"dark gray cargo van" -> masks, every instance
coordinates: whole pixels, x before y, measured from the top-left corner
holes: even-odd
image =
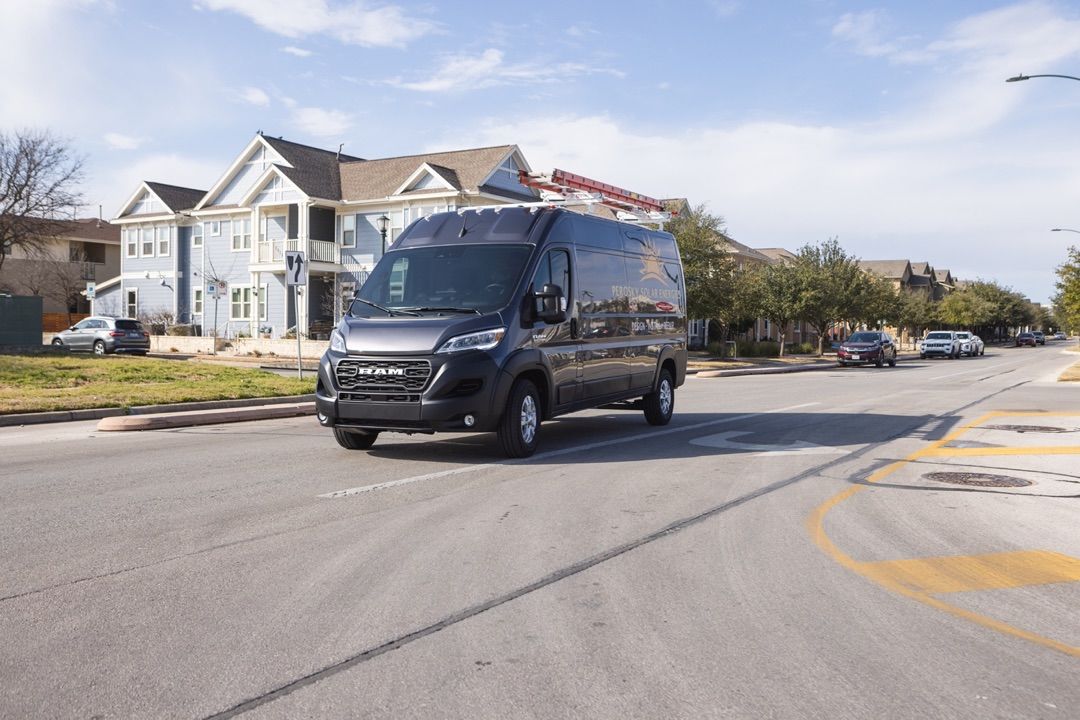
[[[320,361],[316,398],[319,423],[332,429],[339,444],[348,449],[370,449],[380,432],[495,431],[506,455],[526,458],[536,450],[540,421],[582,409],[634,400],[651,425],[667,425],[674,409],[674,390],[685,381],[687,328],[684,278],[676,241],[671,234],[553,207],[503,207],[436,214],[410,224],[375,267],[332,336],[330,347]]]

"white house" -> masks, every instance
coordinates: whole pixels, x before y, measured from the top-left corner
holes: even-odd
[[[121,274],[97,285],[96,313],[136,317],[164,313],[172,315],[177,323],[196,325],[202,333],[228,336],[266,334],[279,338],[298,326],[302,335],[327,333],[340,315],[343,298],[349,298],[388,246],[410,222],[436,212],[474,206],[536,201],[537,192],[519,183],[519,171],[530,169],[518,148],[513,145],[367,160],[259,134],[248,143],[209,190],[198,190],[151,182],[140,183],[112,222],[121,227]],[[297,309],[285,280],[285,250],[303,250],[308,263],[308,280]],[[227,294],[215,302],[204,294],[210,281],[225,281]]]

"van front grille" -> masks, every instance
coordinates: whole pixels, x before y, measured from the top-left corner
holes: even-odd
[[[338,362],[335,372],[338,384],[343,391],[348,391],[349,399],[362,399],[367,401],[406,402],[419,402],[420,394],[426,386],[431,376],[431,366],[428,360],[367,360],[346,358]]]

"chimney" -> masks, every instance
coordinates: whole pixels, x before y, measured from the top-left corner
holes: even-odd
[[[103,211],[102,206],[103,205],[99,204],[99,215],[97,223],[97,227],[100,228],[102,224],[103,220]]]

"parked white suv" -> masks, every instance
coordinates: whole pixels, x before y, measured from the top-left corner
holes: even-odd
[[[978,336],[966,331],[956,333],[961,343],[961,353],[972,357],[978,355],[983,355],[985,351],[984,343]]]
[[[932,331],[923,339],[920,350],[920,356],[923,360],[928,357],[937,356],[947,357],[951,359],[960,357],[961,351],[961,343],[955,331]]]

